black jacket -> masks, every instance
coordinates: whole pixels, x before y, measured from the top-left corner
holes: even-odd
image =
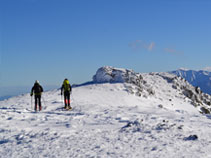
[[[37,83],[35,83],[31,90],[31,95],[34,95],[32,94],[37,95],[41,95],[43,91],[43,89],[41,85]]]

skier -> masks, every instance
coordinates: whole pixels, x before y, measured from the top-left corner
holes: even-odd
[[[34,93],[35,101],[35,111],[37,111],[37,102],[39,105],[39,111],[43,110],[42,109],[41,102],[41,97],[43,90],[42,86],[40,85],[38,80],[36,80],[33,87],[32,86],[31,93],[31,97]]]
[[[70,105],[70,94],[72,90],[71,86],[67,78],[63,81],[63,83],[61,89],[61,95],[65,94],[64,95],[65,108],[64,106],[64,108],[68,110],[68,109],[72,109],[72,107]]]

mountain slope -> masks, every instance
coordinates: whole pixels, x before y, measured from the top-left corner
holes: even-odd
[[[131,92],[129,93],[135,94],[138,96],[144,96],[144,97],[153,95],[155,99],[156,98],[160,96],[160,99],[168,100],[172,100],[172,98],[179,99],[177,98],[182,99],[182,102],[186,102],[186,101],[190,102],[193,106],[197,107],[202,113],[210,113],[211,98],[210,95],[204,93],[199,89],[201,88],[194,87],[187,82],[187,81],[182,78],[169,73],[151,73],[147,74],[135,73],[134,71],[125,69],[121,69],[110,67],[105,67],[99,68],[96,74],[93,78],[94,83],[128,83],[131,85],[127,87],[127,90]]]
[[[197,86],[201,88],[202,91],[206,93],[211,94],[211,73],[210,68],[205,69],[207,70],[201,70],[197,71],[193,70],[189,70],[181,69],[174,71],[170,72],[176,75],[184,78],[190,83],[194,86],[197,87]]]
[[[21,96],[14,97],[4,101],[0,101],[0,157],[16,158],[23,157],[109,157],[138,157],[156,157],[168,158],[171,157],[196,157],[211,157],[210,149],[211,145],[210,140],[211,135],[209,132],[211,127],[210,116],[200,114],[202,106],[206,106],[204,103],[200,106],[194,107],[192,100],[185,95],[182,84],[183,80],[173,75],[166,73],[159,73],[141,74],[128,70],[109,67],[104,67],[99,69],[95,76],[92,84],[82,86],[74,87],[71,98],[72,111],[63,111],[61,98],[59,90],[50,91],[43,94],[43,99],[44,111],[37,113],[30,111],[31,107],[31,99],[29,94]],[[190,85],[190,89],[196,90]]]

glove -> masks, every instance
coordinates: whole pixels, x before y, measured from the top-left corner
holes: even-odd
[[[63,95],[62,91],[61,94],[62,95]]]
[[[34,94],[32,93],[29,95],[32,96]]]

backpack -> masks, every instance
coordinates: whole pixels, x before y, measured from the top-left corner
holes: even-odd
[[[37,94],[41,94],[42,90],[41,86],[39,84],[35,84],[34,87],[34,93]]]
[[[71,88],[68,80],[66,80],[63,82],[64,92],[70,92],[71,90]]]

